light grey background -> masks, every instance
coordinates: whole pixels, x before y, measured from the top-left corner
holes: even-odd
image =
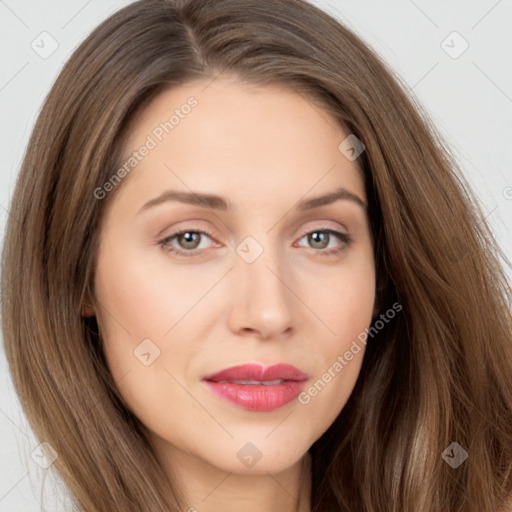
[[[482,203],[488,219],[507,257],[512,258],[512,58],[512,0],[449,1],[399,0],[391,2],[344,0],[314,1],[314,3],[334,15],[373,46],[409,86],[410,91],[425,107],[441,132],[446,138]],[[0,235],[2,239],[9,210],[10,198],[29,134],[44,98],[65,61],[79,42],[101,21],[130,1],[98,0],[47,0],[43,2],[19,0],[0,0],[0,62],[0,106],[2,113],[0,132]],[[30,431],[13,389],[2,349],[0,362],[0,512],[30,512],[41,511],[41,493],[44,478],[45,511],[69,510],[62,489],[51,468],[45,472],[30,455],[39,444]],[[58,47],[50,56],[46,55],[56,43]]]

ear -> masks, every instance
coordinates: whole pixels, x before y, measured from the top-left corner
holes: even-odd
[[[95,311],[93,307],[89,304],[83,303],[82,306],[81,315],[85,317],[88,317],[95,316]]]
[[[90,294],[87,292],[84,297],[84,298],[82,302],[81,315],[85,317],[88,317],[95,316],[95,310],[90,297]]]

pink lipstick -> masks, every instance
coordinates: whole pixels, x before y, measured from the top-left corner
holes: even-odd
[[[308,379],[308,375],[293,366],[286,364],[278,364],[266,367],[256,364],[245,364],[226,369],[216,373],[205,376],[203,380],[211,391],[221,398],[245,409],[256,411],[273,411],[285,405],[295,399],[303,389],[305,381]]]

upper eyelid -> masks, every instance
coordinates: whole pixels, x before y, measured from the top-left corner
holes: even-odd
[[[208,237],[214,242],[217,242],[215,235],[211,234],[205,229],[192,227],[185,227],[183,228],[179,228],[174,231],[169,235],[159,239],[159,243],[166,242],[168,243],[169,241],[178,236],[187,232],[199,233]],[[321,225],[317,227],[304,228],[306,229],[301,230],[298,240],[302,239],[305,236],[313,232],[318,231],[330,232],[330,234],[335,236],[344,235],[350,236],[350,234],[341,230],[340,229],[325,225]],[[192,252],[200,249],[193,249],[188,252]]]
[[[313,230],[330,229],[341,232],[347,235],[350,230],[339,221],[332,221],[320,219],[314,219],[308,222],[321,224],[318,226],[310,226],[300,231],[302,236],[303,236]],[[165,237],[174,236],[178,233],[185,231],[200,231],[212,237],[216,237],[215,231],[218,231],[207,228],[192,226],[189,224],[181,228],[179,227],[175,228],[171,234]],[[157,236],[160,240],[164,236],[161,234],[168,230],[164,228]],[[198,221],[191,219],[188,221],[184,221],[189,223]],[[338,225],[327,225],[327,223],[334,223]],[[232,229],[228,231],[232,233]],[[297,231],[294,228],[293,231]]]

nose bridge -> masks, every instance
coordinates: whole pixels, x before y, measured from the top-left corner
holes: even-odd
[[[233,320],[236,329],[247,329],[259,331],[266,336],[277,335],[289,328],[293,323],[292,307],[294,307],[292,294],[288,288],[290,286],[287,282],[288,268],[286,264],[285,256],[274,238],[268,234],[248,236],[238,244],[234,275]]]

